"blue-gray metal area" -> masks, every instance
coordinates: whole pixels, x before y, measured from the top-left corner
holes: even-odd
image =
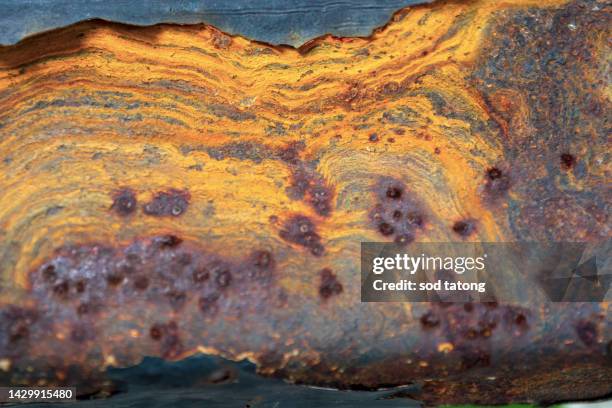
[[[12,44],[29,35],[72,24],[79,21],[96,18],[137,25],[150,25],[158,23],[172,23],[185,24],[204,23],[212,25],[226,32],[273,44],[286,44],[298,46],[311,39],[328,33],[339,36],[367,36],[377,27],[384,25],[395,11],[409,5],[429,2],[425,0],[231,0],[173,0],[169,1],[157,0],[0,0],[0,44]]]

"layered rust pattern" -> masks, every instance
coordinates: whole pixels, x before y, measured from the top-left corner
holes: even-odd
[[[523,304],[360,304],[359,298],[360,241],[416,242],[477,241],[584,241],[595,244],[610,238],[608,120],[610,105],[610,5],[594,0],[501,1],[440,1],[403,10],[369,38],[319,38],[299,48],[275,47],[227,35],[207,26],[133,27],[93,20],[29,38],[0,52],[0,382],[19,384],[96,384],[106,367],[134,364],[145,354],[177,359],[199,351],[255,361],[260,372],[302,383],[360,389],[420,384],[421,394],[398,393],[430,404],[536,402],[598,398],[612,393],[610,304],[604,303],[547,304],[533,298]]]

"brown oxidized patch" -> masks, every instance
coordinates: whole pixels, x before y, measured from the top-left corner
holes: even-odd
[[[85,245],[58,249],[55,257],[30,274],[32,293],[44,305],[60,305],[63,315],[77,321],[88,316],[94,316],[106,308],[141,299],[157,304],[161,300],[173,310],[180,310],[192,303],[207,312],[216,308],[217,301],[246,285],[251,289],[258,287],[262,290],[267,290],[274,275],[275,264],[273,254],[267,250],[256,250],[241,260],[233,258],[227,259],[206,251],[169,233],[146,240],[139,240],[123,248],[114,248],[101,245]],[[6,332],[15,334],[10,338],[26,337],[27,324],[8,327]]]
[[[421,203],[407,189],[403,182],[390,178],[382,178],[375,186],[375,190],[377,201],[373,209],[370,213],[370,217],[375,227],[380,234],[385,237],[393,238],[395,242],[402,245],[406,245],[414,241],[417,233],[422,230],[426,221],[425,212]]]
[[[303,144],[293,143],[275,153],[278,158],[288,164],[291,171],[291,175],[290,184],[287,188],[287,193],[290,198],[302,200],[303,199],[313,208],[318,215],[326,217],[330,215],[332,207],[333,190],[316,170],[314,164],[305,162],[300,159],[299,154],[303,148]]]
[[[495,301],[486,303],[432,303],[432,308],[420,317],[421,328],[426,331],[435,331],[446,343],[449,349],[456,350],[460,357],[462,368],[467,369],[482,366],[488,366],[492,363],[491,346],[491,338],[496,330],[502,330],[506,336],[519,337],[526,333],[529,329],[529,322],[530,312],[522,307],[506,305],[498,305]]]
[[[189,204],[190,194],[186,191],[171,189],[169,190],[156,193],[151,201],[147,203],[143,206],[143,210],[146,215],[155,216],[171,216],[176,217],[181,215],[186,211]]]

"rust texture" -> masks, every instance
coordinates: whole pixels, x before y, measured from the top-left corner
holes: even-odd
[[[464,403],[550,402],[599,398],[612,393],[610,304],[604,303],[553,304],[534,298],[520,304],[359,303],[360,241],[430,242],[583,241],[596,244],[610,238],[609,207],[610,5],[594,0],[442,1],[406,8],[368,38],[321,37],[299,48],[273,47],[200,25],[135,27],[93,20],[29,38],[0,52],[0,382],[16,384],[96,384],[108,366],[129,366],[148,354],[176,360],[199,351],[256,362],[259,372],[301,383],[369,390],[408,384],[420,384],[421,393],[408,395],[430,405]],[[528,293],[534,276],[518,283]]]

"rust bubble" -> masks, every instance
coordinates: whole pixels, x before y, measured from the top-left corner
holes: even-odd
[[[143,210],[146,215],[162,217],[168,216],[177,217],[183,214],[187,209],[189,204],[190,196],[189,192],[173,189],[156,193],[151,201],[144,205]]]
[[[396,200],[401,198],[403,193],[403,189],[401,187],[395,186],[390,186],[387,190],[386,192],[386,196],[391,199]]]
[[[137,207],[137,202],[135,194],[131,189],[125,188],[115,192],[113,195],[113,203],[111,206],[111,210],[115,211],[118,215],[123,216],[127,216],[133,214]]]

